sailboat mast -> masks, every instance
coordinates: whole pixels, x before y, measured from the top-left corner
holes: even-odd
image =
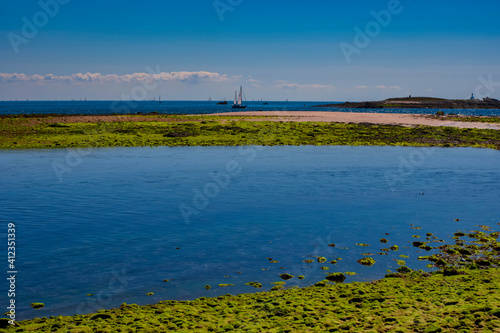
[[[241,105],[242,105],[242,86],[240,86],[240,91],[238,99],[238,104]]]

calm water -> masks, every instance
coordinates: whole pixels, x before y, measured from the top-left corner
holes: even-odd
[[[201,114],[227,112],[234,112],[230,105],[216,105],[216,101],[163,101],[161,104],[155,101],[37,101],[0,101],[0,114],[20,114],[43,113],[74,114],[133,113],[142,112],[142,113],[157,112],[164,114]],[[316,108],[311,106],[333,103],[328,101],[306,102],[285,102],[269,101],[267,105],[262,102],[256,102],[248,101],[246,111],[257,111],[261,110],[272,111],[324,111],[357,112],[398,113],[421,114],[434,114],[438,110],[432,109],[344,109],[331,107],[329,108]],[[500,116],[500,110],[444,110],[445,113],[454,113],[466,115],[471,115]]]
[[[407,264],[422,269],[426,263],[415,261],[418,255],[413,248],[405,248],[412,236],[432,232],[444,239],[458,229],[473,229],[479,224],[494,226],[500,221],[500,202],[499,151],[467,148],[427,149],[396,147],[303,147],[179,147],[94,149],[78,152],[86,156],[79,159],[73,150],[29,150],[0,152],[0,193],[1,245],[5,247],[7,221],[15,222],[17,234],[17,264],[16,299],[18,320],[39,316],[82,313],[119,306],[122,302],[145,304],[167,299],[183,299],[258,291],[244,283],[254,281],[263,283],[263,290],[269,290],[282,273],[307,276],[304,280],[291,279],[287,286],[306,286],[325,278],[319,264],[306,264],[301,261],[315,255],[325,256],[329,259],[344,258],[329,271],[358,272],[347,281],[364,281],[383,277],[387,269],[396,269],[398,254],[408,254]],[[363,252],[379,252],[381,236],[390,239],[389,245],[398,244],[401,250],[388,256],[373,256],[377,262],[372,268],[356,263]],[[47,307],[37,311],[28,307],[31,302],[43,302]],[[6,292],[1,292],[0,302],[6,304]],[[225,288],[217,287],[221,283],[236,284]],[[354,245],[362,242],[372,246],[364,248]],[[213,287],[209,292],[203,288],[207,283]],[[280,261],[271,265],[267,257]],[[411,230],[410,223],[423,229]],[[3,278],[2,288],[9,289]]]

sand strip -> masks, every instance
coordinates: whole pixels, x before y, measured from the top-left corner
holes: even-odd
[[[245,111],[241,112],[233,112],[213,114],[210,115],[241,116],[243,120],[245,116],[264,116],[267,118],[249,118],[246,120],[259,121],[282,121],[305,122],[325,122],[348,123],[367,123],[391,125],[400,125],[410,127],[419,125],[434,126],[444,126],[462,128],[493,129],[500,130],[500,124],[496,124],[476,122],[466,122],[442,120],[429,118],[428,115],[405,114],[383,113],[366,113],[344,112],[299,111]]]

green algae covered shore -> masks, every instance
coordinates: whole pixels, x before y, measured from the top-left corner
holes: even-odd
[[[453,236],[454,244],[445,244],[429,233],[425,241],[414,241],[412,245],[424,251],[439,249],[437,253],[419,257],[419,260],[428,260],[436,270],[431,273],[413,270],[403,264],[394,272],[390,272],[384,279],[368,282],[343,284],[341,277],[344,273],[329,273],[325,280],[305,288],[278,289],[274,291],[251,294],[227,295],[211,298],[204,297],[190,301],[163,301],[153,305],[141,306],[123,303],[119,308],[99,311],[93,314],[44,318],[22,321],[13,326],[9,325],[7,319],[0,319],[0,332],[160,332],[168,331],[187,332],[333,332],[341,331],[360,332],[500,332],[500,251],[499,232],[493,232],[488,226],[477,226],[481,229],[468,232],[456,232]]]
[[[189,116],[147,114],[149,115],[82,115],[78,116],[44,115],[0,116],[0,149],[58,148],[144,146],[224,146],[247,145],[349,145],[464,147],[500,149],[500,131],[495,129],[487,129],[429,126],[419,126],[408,127],[391,124],[353,123],[282,121],[289,116],[275,117],[244,116]],[[468,121],[482,122],[486,120],[479,117],[469,117]],[[497,122],[492,117],[491,122]]]

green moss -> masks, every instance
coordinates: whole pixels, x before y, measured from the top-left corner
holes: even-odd
[[[20,115],[14,116],[0,116],[0,149],[92,147],[139,146],[223,146],[246,145],[349,145],[358,146],[362,145],[417,146],[442,146],[477,147],[498,149],[500,145],[500,131],[485,129],[466,129],[446,127],[434,127],[418,126],[413,128],[409,127],[382,125],[367,126],[362,124],[347,124],[302,122],[244,121],[238,116],[209,116],[195,115],[191,116],[169,115],[140,115],[148,121],[137,121],[137,116],[125,116],[125,121],[114,121],[95,123],[84,123],[70,122],[74,117],[65,115],[65,124],[52,124],[53,115],[36,115],[38,120]]]
[[[34,309],[41,309],[45,307],[45,304],[43,303],[31,303],[30,307],[31,306]]]
[[[373,258],[369,257],[365,257],[357,261],[359,263],[365,266],[371,266],[375,264],[376,262]]]
[[[345,273],[331,273],[330,275],[329,273],[327,277],[326,275],[326,279],[329,281],[340,283],[343,283],[341,282],[345,281],[346,277],[344,274]]]
[[[319,263],[324,263],[328,260],[324,257],[318,257],[317,260]]]

